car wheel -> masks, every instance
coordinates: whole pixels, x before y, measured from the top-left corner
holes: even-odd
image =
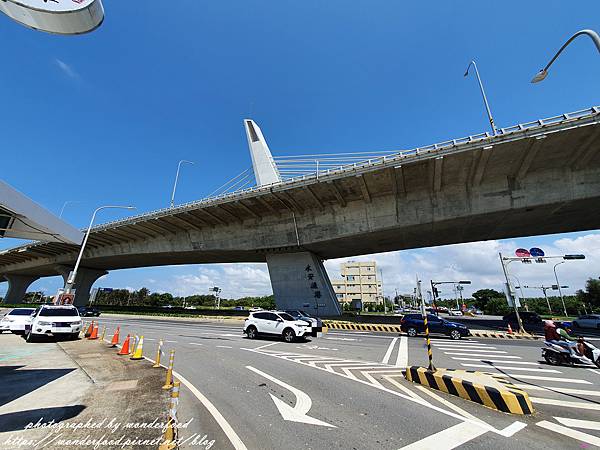
[[[462,338],[461,333],[457,330],[452,330],[450,333],[450,335],[451,339],[456,340],[458,340]]]
[[[246,331],[246,332],[248,339],[255,339],[257,336],[257,331],[256,327],[252,326],[249,326]]]
[[[289,328],[288,328],[284,330],[282,335],[285,342],[289,343],[293,342],[295,338],[295,334],[293,330]]]
[[[30,343],[34,342],[34,338],[35,340],[33,333],[30,331],[26,333],[25,338],[26,342]]]
[[[407,335],[410,337],[416,337],[418,333],[417,332],[416,328],[412,327],[411,327],[407,329]]]

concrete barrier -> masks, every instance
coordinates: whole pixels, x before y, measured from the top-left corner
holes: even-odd
[[[405,375],[407,380],[475,402],[496,410],[508,413],[521,415],[532,414],[534,410],[528,395],[525,391],[519,389],[501,377],[482,372],[461,370],[439,369],[433,372],[424,367],[408,366]]]
[[[325,321],[324,324],[330,329],[352,330],[355,331],[368,331],[383,332],[400,333],[401,331],[400,325],[373,324],[355,323],[349,323],[337,322]]]

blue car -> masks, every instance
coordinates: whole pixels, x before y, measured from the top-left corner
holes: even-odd
[[[469,329],[465,325],[455,322],[451,322],[437,316],[428,314],[427,316],[429,332],[432,334],[442,334],[448,336],[455,341],[471,334]],[[417,334],[425,332],[424,321],[421,314],[407,314],[401,320],[401,331],[406,332],[409,337],[415,337]]]

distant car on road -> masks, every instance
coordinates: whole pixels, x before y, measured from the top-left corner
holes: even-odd
[[[233,309],[237,311],[244,311],[245,309],[245,307],[243,306],[235,306]]]
[[[579,328],[587,328],[600,329],[600,314],[590,314],[588,315],[584,315],[579,317],[573,321],[573,326]]]
[[[0,321],[0,333],[6,331],[10,331],[15,334],[24,334],[25,325],[31,315],[35,310],[34,308],[15,308],[7,313]]]
[[[262,311],[263,309],[264,308],[256,307],[252,307],[248,310],[252,312],[257,311]]]
[[[98,317],[100,316],[100,312],[98,308],[94,307],[84,306],[81,306],[77,307],[79,314],[82,317],[86,317],[91,316]]]
[[[285,310],[285,312],[292,316],[295,320],[301,320],[307,322],[311,327],[311,334],[313,337],[317,337],[317,333],[322,332],[323,323],[321,319],[310,316],[309,314],[301,310]]]
[[[519,311],[519,315],[521,319],[524,324],[538,324],[542,323],[542,319],[537,313],[533,312],[523,311]],[[513,324],[517,324],[516,312],[511,312],[503,317],[503,321],[507,323]]]
[[[448,336],[455,341],[471,334],[469,329],[465,325],[449,321],[434,315],[428,315],[427,316],[429,332],[433,334],[443,334]],[[409,337],[415,337],[417,334],[425,332],[424,321],[421,314],[407,314],[401,320],[401,330],[407,333]]]
[[[71,305],[56,306],[52,305],[44,305],[36,309],[25,325],[25,338],[27,342],[32,342],[37,337],[44,335],[61,336],[65,336],[71,339],[77,339],[82,326],[82,322],[77,308]]]
[[[257,312],[251,312],[249,316],[245,321],[243,331],[249,339],[254,339],[260,335],[279,335],[288,343],[292,342],[297,338],[303,338],[311,333],[311,327],[306,321],[293,319],[295,318],[282,311],[259,311]]]
[[[463,312],[459,310],[453,309],[452,309],[448,311],[448,314],[451,316],[463,316]]]

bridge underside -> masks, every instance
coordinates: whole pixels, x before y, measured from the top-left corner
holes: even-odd
[[[97,228],[92,234],[82,262],[83,267],[100,271],[151,266],[235,262],[265,262],[274,255],[310,252],[319,259],[349,257],[363,254],[486,240],[598,229],[600,225],[600,120],[597,114],[590,123],[574,123],[566,129],[542,128],[537,133],[525,132],[515,141],[496,136],[484,142],[452,147],[445,151],[432,151],[389,163],[385,162],[347,172],[322,175],[290,184],[285,183],[233,197],[174,209]],[[34,244],[22,249],[0,253],[0,275],[56,276],[56,265],[72,266],[77,255],[76,247],[63,244]]]

